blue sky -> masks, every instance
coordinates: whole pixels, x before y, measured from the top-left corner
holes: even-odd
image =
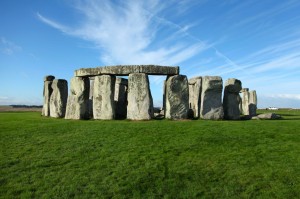
[[[300,0],[294,0],[221,0],[151,0],[146,1],[138,0],[87,0],[51,0],[46,1],[34,0],[0,0],[0,7],[0,104],[42,104],[43,77],[50,74],[62,79],[70,80],[76,69],[87,67],[121,64],[143,64],[176,65],[180,66],[182,74],[192,77],[209,75],[222,76],[224,84],[227,78],[236,78],[241,80],[244,88],[257,91],[258,97],[258,107],[262,108],[271,106],[300,108]],[[151,76],[150,79],[153,98],[156,105],[160,104],[162,100],[162,87],[165,76]]]

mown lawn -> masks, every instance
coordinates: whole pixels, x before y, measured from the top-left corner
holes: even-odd
[[[41,117],[39,112],[14,112],[0,113],[0,198],[7,198],[123,198],[295,198],[299,198],[300,194],[300,111],[278,111],[283,115],[283,119],[274,121],[266,120],[232,121],[205,121],[201,120],[183,121],[156,120],[150,121],[74,121]]]

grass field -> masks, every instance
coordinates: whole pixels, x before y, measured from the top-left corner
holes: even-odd
[[[283,120],[213,121],[194,120],[190,121],[178,121],[160,120],[133,122],[135,121],[74,121],[41,117],[39,112],[10,112],[0,113],[0,198],[7,198],[153,198],[300,198],[300,111],[275,111],[283,116]]]

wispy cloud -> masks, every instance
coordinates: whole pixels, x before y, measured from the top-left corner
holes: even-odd
[[[3,37],[1,37],[0,40],[0,52],[7,55],[11,55],[14,54],[14,53],[22,50],[22,48],[11,41],[10,41]]]
[[[117,4],[112,1],[99,1],[94,0],[90,1],[82,1],[75,5],[82,15],[84,20],[76,28],[63,25],[44,16],[37,12],[37,17],[43,22],[59,30],[64,33],[84,39],[93,43],[101,52],[101,61],[105,64],[163,64],[176,65],[189,59],[207,48],[207,44],[201,41],[195,42],[187,32],[189,26],[181,26],[158,15],[168,7],[167,3],[155,1],[128,1]],[[177,37],[187,37],[184,41],[179,42]]]

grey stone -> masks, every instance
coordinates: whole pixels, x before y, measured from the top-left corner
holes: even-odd
[[[93,103],[93,118],[96,119],[109,120],[114,119],[115,112],[114,99],[115,77],[116,76],[110,75],[102,75],[100,76],[96,76],[94,82]]]
[[[128,75],[132,73],[143,73],[151,75],[175,75],[179,74],[179,67],[177,66],[174,67],[170,66],[147,65],[146,65],[119,65],[115,66],[107,66],[92,68],[83,68],[76,70],[75,71],[75,76],[95,76],[104,74],[113,75],[120,75],[120,76],[124,75]]]
[[[199,77],[195,77],[188,80],[189,86],[189,110],[190,108],[192,118],[198,118],[200,117],[201,97],[202,79],[202,77],[198,76]]]
[[[189,90],[187,77],[184,75],[174,75],[176,76],[171,76],[167,77],[166,83],[166,87],[165,108],[165,117],[169,119],[187,119],[188,117],[189,103]]]
[[[83,77],[73,77],[71,80],[70,88],[70,92],[68,97],[67,104],[65,119],[88,119],[89,117],[89,110],[88,106],[89,102],[89,91],[90,83],[89,78]]]
[[[242,84],[240,80],[232,78],[231,78],[226,81],[225,85],[223,101],[224,117],[225,119],[232,120],[236,120],[240,119],[240,108],[239,106],[240,102],[240,98],[239,93],[242,88]]]
[[[252,119],[281,119],[281,116],[274,113],[267,113],[263,114],[260,114],[256,116],[252,117]]]
[[[65,116],[67,100],[68,96],[68,84],[66,80],[62,79],[54,79],[52,83],[52,87],[53,91],[51,96],[50,99],[50,116],[56,118],[62,118]]]
[[[201,104],[200,117],[203,119],[211,119],[215,120],[219,119],[223,119],[224,115],[224,113],[222,103],[222,91],[223,87],[222,78],[218,76],[204,76],[202,79],[202,87],[201,100]]]
[[[249,98],[250,98],[249,94],[249,90],[248,88],[244,88],[241,90],[242,94],[242,114],[245,115],[250,115],[249,112]]]
[[[149,120],[154,117],[153,110],[153,102],[149,85],[149,80],[147,75],[143,73],[134,73],[129,75],[128,84],[128,100],[127,115],[127,119],[136,120]]]
[[[256,91],[254,90],[250,91],[249,92],[249,114],[250,116],[254,116],[256,115],[257,105],[257,98]]]
[[[118,77],[117,79],[116,77],[115,90],[114,100],[115,102],[115,118],[118,119],[125,119],[127,115],[127,98],[128,92],[127,94],[128,88],[128,79]]]
[[[55,77],[51,75],[47,76],[45,76],[44,79],[43,97],[43,104],[42,115],[45,116],[50,116],[50,98],[53,91],[52,86],[52,81],[53,81]]]
[[[93,95],[94,83],[94,78],[92,79],[91,77],[90,79],[90,85],[89,100],[89,104],[88,102],[89,110],[89,117],[92,118],[93,118]]]

